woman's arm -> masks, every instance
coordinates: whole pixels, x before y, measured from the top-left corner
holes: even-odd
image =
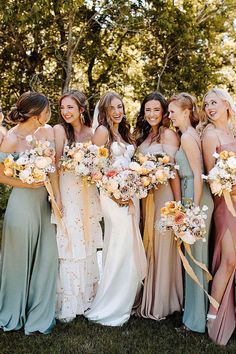
[[[216,160],[214,156],[213,155],[216,151],[218,144],[218,139],[216,135],[213,130],[209,130],[204,133],[202,141],[203,152],[204,162],[206,168],[206,172],[209,173],[210,170],[215,166],[215,162]]]
[[[106,144],[109,138],[109,134],[108,129],[104,126],[99,126],[96,130],[94,134],[92,139],[92,143],[98,146],[101,146]]]
[[[178,135],[173,131],[169,129],[165,129],[165,130],[162,137],[162,143],[164,151],[170,156],[171,160],[171,162],[175,162],[174,157],[178,149],[180,144]],[[175,201],[181,201],[181,192],[180,179],[177,171],[174,179],[170,179],[170,184],[174,197]]]
[[[188,160],[193,173],[194,179],[194,201],[195,205],[199,206],[201,201],[203,187],[202,170],[202,166],[201,157],[202,159],[200,148],[197,143],[195,139],[189,134],[183,134],[181,138],[181,145],[185,153]]]
[[[4,174],[4,166],[1,162],[0,165],[0,183],[10,186],[18,188],[25,188],[32,189],[41,187],[45,184],[43,182],[39,182],[30,184],[26,183],[23,183],[20,179],[12,177],[9,177]]]

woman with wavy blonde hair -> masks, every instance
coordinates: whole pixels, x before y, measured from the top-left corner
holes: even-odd
[[[202,179],[203,165],[202,151],[200,138],[195,128],[198,123],[199,115],[195,97],[187,93],[181,93],[172,97],[169,101],[169,105],[168,109],[170,118],[175,128],[178,128],[181,136],[181,145],[175,156],[176,164],[179,164],[179,174],[181,181],[182,203],[192,202],[197,206],[208,205],[208,210],[206,242],[197,242],[191,246],[191,251],[194,258],[208,266],[208,239],[211,222],[211,217],[213,210],[213,203],[210,191],[208,185],[204,184]],[[186,272],[185,283],[185,296],[183,322],[181,329],[190,330],[201,333],[205,333],[206,321],[206,316],[208,308],[208,302],[204,292]],[[188,260],[204,289],[207,290],[208,286],[203,270],[199,267],[190,259]]]
[[[220,305],[218,310],[210,306],[208,314],[208,332],[211,339],[217,343],[223,345],[227,344],[235,328],[236,321],[235,316],[235,300],[234,295],[236,263],[236,219],[228,209],[224,197],[214,196],[214,202],[215,206],[214,213],[215,232],[214,239],[214,249],[212,267],[213,279],[212,283],[211,294],[217,301]],[[226,90],[215,88],[205,94],[203,101],[205,118],[200,126],[205,127],[202,133],[203,151],[206,168],[208,173],[214,167],[215,161],[214,153],[223,151],[223,150],[236,152],[236,141],[234,132],[236,115],[236,110],[232,98]],[[234,186],[231,197],[235,210],[236,208],[236,195]]]

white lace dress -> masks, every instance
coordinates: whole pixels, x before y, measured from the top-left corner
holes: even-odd
[[[88,319],[107,326],[120,326],[129,319],[140,281],[139,273],[135,253],[143,256],[139,260],[144,259],[146,263],[145,255],[140,232],[135,232],[133,221],[127,206],[120,206],[101,191],[100,196],[101,204],[104,217],[105,227],[103,258],[103,272],[96,296],[90,310],[87,311],[85,315]],[[119,144],[114,142],[111,147],[111,152],[113,156],[114,166],[127,166],[130,161],[134,151],[134,147],[130,145]],[[138,230],[139,207],[137,202],[136,209],[136,225]]]
[[[99,277],[99,272],[97,258],[97,249],[102,247],[102,230],[99,222],[102,216],[98,191],[95,185],[90,185],[84,186],[81,178],[76,176],[73,172],[64,172],[60,174],[60,186],[64,215],[63,219],[69,235],[65,235],[60,227],[57,228],[57,240],[59,255],[59,273],[57,291],[57,297],[56,318],[69,321],[76,317],[76,315],[83,314],[89,308],[96,293]],[[85,221],[87,226],[87,233],[89,237],[85,239]],[[85,203],[87,205],[85,210]]]

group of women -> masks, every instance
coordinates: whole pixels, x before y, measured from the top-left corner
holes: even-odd
[[[0,134],[0,182],[14,187],[9,198],[3,226],[0,277],[0,327],[6,331],[15,330],[23,327],[26,335],[36,331],[49,334],[56,319],[67,322],[72,320],[78,315],[84,315],[90,320],[107,326],[120,326],[128,320],[131,314],[160,321],[176,311],[183,311],[183,325],[177,330],[204,333],[207,325],[209,335],[216,343],[226,345],[235,328],[235,306],[236,234],[234,230],[236,219],[229,211],[223,197],[214,197],[214,203],[208,183],[203,182],[202,174],[210,171],[215,163],[214,152],[223,150],[236,151],[235,129],[236,125],[236,110],[231,96],[223,89],[212,89],[204,96],[202,113],[200,114],[194,97],[186,92],[172,96],[168,102],[159,92],[153,92],[144,98],[132,134],[126,117],[123,100],[117,93],[107,92],[100,98],[98,106],[98,127],[93,131],[85,95],[77,90],[66,92],[60,99],[60,123],[51,128],[47,123],[50,117],[50,107],[48,99],[42,94],[33,92],[24,93],[9,114],[7,119],[16,125],[6,133]],[[60,171],[59,162],[65,148],[76,142],[90,142],[99,146],[108,146],[113,164],[127,168],[137,147],[142,154],[165,152],[179,167],[175,179],[153,191],[143,201],[134,200],[132,204],[109,198],[102,190],[98,191],[95,185],[85,185],[83,180],[70,171]],[[176,200],[185,203],[191,199],[196,206],[207,205],[207,242],[198,241],[190,247],[195,260],[205,264],[212,271],[213,281],[209,289],[202,269],[188,259],[191,266],[203,286],[219,304],[219,309],[208,305],[208,300],[204,292],[186,273],[184,277],[180,258],[172,232],[162,232],[154,226],[160,218],[160,210],[167,201]],[[13,155],[29,149],[27,135],[48,140],[56,151],[56,171],[49,176],[57,203],[62,213],[67,232],[59,225],[55,226],[45,188],[42,183],[25,184],[18,179],[4,175],[2,162],[7,155]],[[102,274],[99,274],[97,251],[102,248]],[[236,197],[233,190],[231,194],[232,201],[235,207]],[[103,216],[104,223],[104,238],[100,222]],[[209,257],[209,246],[212,247],[213,258]],[[89,236],[85,238],[85,229]]]

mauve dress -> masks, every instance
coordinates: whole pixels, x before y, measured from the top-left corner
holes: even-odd
[[[226,345],[234,331],[236,322],[235,311],[235,298],[234,294],[235,288],[235,280],[236,268],[232,273],[224,293],[216,318],[213,322],[209,331],[208,332],[211,339],[217,343],[222,345]],[[236,246],[236,219],[228,209],[223,196],[219,197],[217,195],[214,199],[215,208],[214,211],[215,235],[215,242],[212,266],[212,271],[213,277],[220,265],[221,255],[221,242],[225,234],[229,231]],[[217,150],[218,153],[224,150],[236,152],[236,139],[233,143],[221,145]],[[236,203],[234,203],[234,207],[236,210]]]

